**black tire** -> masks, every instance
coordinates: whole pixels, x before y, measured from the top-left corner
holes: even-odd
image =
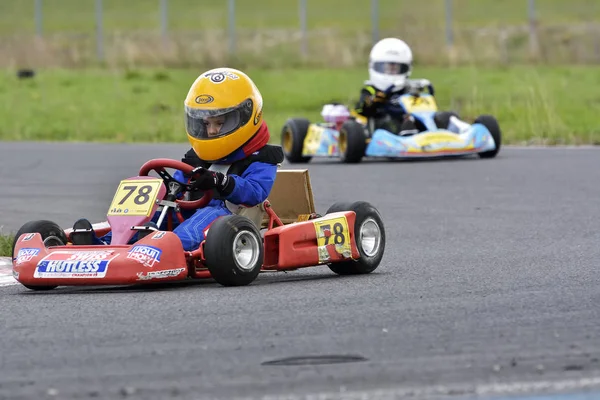
[[[442,111],[436,113],[433,118],[435,123],[438,128],[438,129],[442,129],[447,130],[450,122],[450,117],[452,116],[456,116],[454,117],[459,118],[458,114],[456,112],[450,111]]]
[[[290,163],[307,163],[313,158],[309,156],[308,157],[302,156],[302,153],[305,139],[310,125],[310,120],[303,118],[292,118],[287,120],[282,129],[281,134],[281,145],[283,149],[285,157]]]
[[[61,245],[66,245],[68,241],[67,237],[63,229],[54,222],[46,220],[34,220],[26,223],[19,229],[15,235],[12,247],[13,258],[17,256],[14,253],[15,247],[18,240],[21,235],[27,233],[39,233],[44,241],[47,242],[46,247]],[[43,291],[55,289],[58,286],[36,286],[21,284],[31,290]]]
[[[501,131],[498,122],[494,116],[488,115],[482,115],[475,119],[474,123],[480,123],[486,127],[490,132],[496,144],[496,148],[494,150],[483,152],[478,154],[480,158],[486,159],[493,158],[497,155],[500,150],[501,146]]]
[[[355,241],[360,254],[360,259],[356,260],[328,264],[328,267],[335,273],[339,275],[348,275],[367,274],[373,272],[379,265],[382,259],[385,249],[386,238],[385,233],[385,228],[379,211],[369,203],[364,201],[358,201],[353,203],[345,202],[339,202],[332,205],[327,211],[327,214],[342,211],[354,211],[356,215],[354,230],[355,234]],[[379,229],[379,242],[374,254],[368,254],[362,244],[361,239],[361,228],[365,222],[374,222]]]
[[[245,217],[237,215],[230,215],[216,219],[210,227],[204,244],[204,255],[206,259],[206,265],[213,279],[223,286],[243,286],[252,283],[258,275],[263,265],[264,253],[264,248],[261,235],[252,221]],[[234,244],[238,235],[243,235],[240,239],[246,241],[250,246],[254,246],[252,257],[246,268],[240,265],[235,257]]]
[[[364,126],[354,120],[347,120],[341,126],[339,134],[339,153],[340,161],[347,163],[359,163],[365,154],[366,146],[366,138]]]

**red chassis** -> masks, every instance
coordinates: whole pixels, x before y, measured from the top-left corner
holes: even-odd
[[[137,177],[129,178],[121,182],[109,209],[106,226],[95,229],[98,238],[112,230],[112,242],[107,245],[74,246],[67,240],[70,229],[56,233],[38,223],[53,224],[49,221],[34,221],[23,226],[16,237],[13,253],[13,275],[22,285],[35,290],[51,289],[57,286],[121,285],[182,280],[188,278],[214,278],[225,286],[249,284],[262,271],[282,271],[327,264],[335,271],[333,264],[345,265],[349,273],[369,273],[377,267],[383,252],[383,226],[377,213],[374,218],[380,225],[379,251],[366,270],[357,272],[352,265],[365,256],[364,251],[359,251],[355,230],[357,226],[357,212],[349,210],[331,212],[320,217],[284,225],[267,199],[261,206],[268,219],[263,236],[259,235],[261,228],[247,218],[237,215],[220,217],[209,227],[206,238],[195,251],[184,251],[180,239],[172,232],[171,209],[181,221],[180,209],[194,209],[206,206],[211,198],[211,193],[196,201],[177,200],[175,195],[185,191],[186,185],[167,194],[167,187],[172,189],[174,180],[164,169],[173,168],[190,174],[192,167],[184,163],[168,159],[153,159],[143,165]],[[167,218],[168,231],[150,230],[133,244],[129,243],[138,228],[150,220],[157,210],[161,212],[161,218]],[[147,176],[151,170],[158,172],[162,179]],[[261,246],[252,248],[252,242]],[[229,219],[228,223],[218,220]]]

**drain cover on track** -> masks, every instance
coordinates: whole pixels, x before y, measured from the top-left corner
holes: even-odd
[[[261,365],[273,365],[275,366],[279,365],[283,366],[298,365],[312,365],[333,364],[366,361],[369,359],[361,356],[351,355],[322,355],[318,356],[291,357],[264,362]]]

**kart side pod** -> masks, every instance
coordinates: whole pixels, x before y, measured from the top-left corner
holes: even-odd
[[[278,227],[265,232],[264,241],[265,255],[263,269],[271,270],[293,269],[329,263],[345,261],[352,259],[357,260],[360,256],[356,243],[354,230],[356,215],[354,211],[342,211],[328,214],[319,218]]]

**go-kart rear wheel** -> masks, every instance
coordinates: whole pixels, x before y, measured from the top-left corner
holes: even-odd
[[[281,143],[286,159],[291,163],[306,163],[310,161],[312,157],[308,157],[302,156],[302,153],[306,136],[310,125],[310,120],[303,118],[292,118],[287,120],[282,129],[281,134]]]
[[[479,123],[483,125],[488,129],[492,136],[495,142],[496,146],[494,150],[483,152],[478,154],[480,158],[486,159],[495,157],[499,151],[501,147],[501,131],[498,123],[495,117],[488,115],[482,115],[475,119],[474,123]]]
[[[68,241],[67,237],[63,229],[54,222],[46,220],[36,220],[28,222],[21,227],[15,235],[12,248],[13,257],[16,257],[14,251],[17,241],[22,234],[29,233],[38,233],[41,235],[46,247],[57,246],[64,246]],[[31,290],[36,290],[40,291],[54,289],[58,286],[48,286],[26,285],[22,285]]]
[[[354,120],[347,120],[342,125],[339,132],[339,153],[340,161],[347,163],[359,163],[365,154],[366,146],[366,137],[363,125]]]
[[[379,265],[382,259],[385,248],[386,238],[384,225],[380,214],[376,208],[368,202],[362,201],[358,201],[353,203],[343,202],[339,202],[332,205],[326,212],[329,213],[344,211],[354,211],[356,215],[354,230],[355,234],[355,240],[360,256],[359,260],[354,260],[328,264],[329,268],[338,275],[346,275],[367,274],[373,272]]]
[[[204,246],[204,255],[206,259],[206,265],[213,279],[223,286],[243,286],[252,283],[258,275],[263,265],[264,253],[262,238],[259,231],[251,220],[239,215],[229,215],[216,219],[211,226],[207,234]]]

